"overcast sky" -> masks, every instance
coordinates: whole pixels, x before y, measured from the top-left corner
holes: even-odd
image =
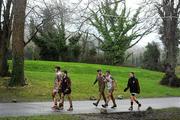
[[[155,32],[148,35],[143,38],[136,46],[143,47],[147,45],[149,43],[147,42],[152,42],[153,41],[158,42],[161,46],[161,41],[159,40],[159,36],[156,31]],[[127,7],[131,9],[131,11],[135,10],[136,9],[141,5],[139,4],[143,1],[141,0],[126,0],[126,3]],[[78,3],[79,0],[63,0],[65,1],[70,5],[71,4],[72,6],[72,3]],[[55,0],[44,0],[47,2],[53,1]],[[87,2],[89,0],[83,0],[83,2]],[[40,2],[42,0],[35,0]]]
[[[152,42],[153,41],[157,42],[161,45],[162,44],[160,40],[159,41],[159,36],[156,31],[144,37],[137,45],[138,46],[142,47],[147,45],[149,43],[147,42]],[[139,7],[141,2],[143,1],[141,0],[126,0],[127,6],[133,9],[135,9]]]
[[[160,40],[159,41],[159,36],[156,31],[155,32],[148,35],[143,38],[136,46],[143,47],[147,45],[149,43],[147,42],[152,42],[153,41],[158,42],[161,46],[162,44]],[[126,3],[127,7],[131,9],[132,11],[138,8],[141,4],[143,0],[126,0]],[[77,0],[68,0],[73,2]],[[83,0],[85,1],[87,0]]]

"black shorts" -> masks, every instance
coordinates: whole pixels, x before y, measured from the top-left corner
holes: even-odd
[[[136,93],[131,93],[132,96],[136,96],[138,94]]]
[[[62,89],[62,92],[65,96],[67,94],[71,94],[71,88],[66,88],[68,89]]]
[[[60,95],[62,91],[61,87],[58,91],[58,92]]]

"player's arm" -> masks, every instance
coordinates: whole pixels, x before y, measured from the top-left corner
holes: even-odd
[[[108,82],[108,78],[107,80],[105,75],[103,75],[103,78],[104,82]]]
[[[113,77],[110,77],[110,78],[112,81],[112,86],[114,90],[116,87],[116,82]]]
[[[61,85],[62,80],[61,82],[61,76],[59,75],[57,75],[58,86],[60,87]]]
[[[71,88],[71,80],[72,79],[68,78],[68,88]]]
[[[116,80],[113,80],[113,85],[115,90],[117,90],[117,84]]]
[[[137,92],[140,93],[140,87],[138,79],[137,80]]]
[[[94,86],[96,84],[98,80],[97,77],[96,78],[93,84]]]
[[[124,90],[125,93],[129,88],[130,86],[130,80],[129,78],[127,85],[127,86]]]

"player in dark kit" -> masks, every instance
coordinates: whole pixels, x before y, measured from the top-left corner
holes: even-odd
[[[61,85],[61,88],[62,92],[61,90],[62,94],[62,101],[59,106],[61,110],[62,108],[63,110],[64,102],[64,97],[67,96],[70,106],[68,110],[66,111],[73,111],[73,108],[71,96],[71,80],[68,76],[68,74],[66,70],[62,72],[64,73]]]
[[[104,79],[105,81],[105,76],[103,76],[102,72],[103,71],[99,69],[98,71],[97,69],[97,74],[98,72],[96,79],[94,83],[94,86],[98,81],[99,93],[98,99],[96,103],[93,103],[93,105],[98,106],[100,99],[101,101],[101,95],[103,98],[105,103],[106,103],[106,99],[104,91],[105,91],[105,83]]]
[[[129,110],[133,110],[133,102],[135,101],[138,105],[138,111],[140,109],[141,105],[136,98],[136,95],[140,93],[140,88],[138,80],[135,76],[134,72],[130,72],[132,73],[129,73],[129,77],[130,77],[128,81],[128,82],[127,86],[124,90],[125,93],[130,87],[131,98],[130,96],[131,101],[131,105],[129,109]]]

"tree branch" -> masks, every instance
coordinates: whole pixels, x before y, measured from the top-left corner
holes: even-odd
[[[88,34],[93,36],[101,43],[105,43],[104,42],[100,37],[99,35],[99,37],[92,33],[89,33],[89,31]],[[87,34],[88,33],[86,32],[82,31],[80,32],[82,32],[86,34]]]
[[[39,31],[40,26],[45,22],[43,20],[41,23],[37,25],[35,29],[36,29],[36,30],[33,34],[28,40],[26,43],[24,40],[24,46],[25,46],[31,42],[32,40],[33,39],[34,39],[36,35]]]
[[[134,43],[128,47],[128,49],[132,47],[138,43],[143,37],[151,32],[151,29],[155,26],[153,25],[142,34],[138,36],[140,36],[138,40]]]

